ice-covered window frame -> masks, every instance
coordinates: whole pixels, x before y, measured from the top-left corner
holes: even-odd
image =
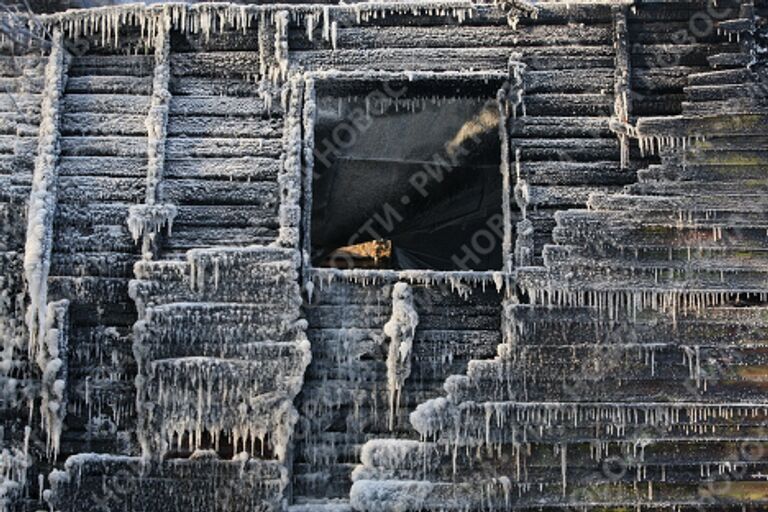
[[[504,72],[317,72],[305,74],[303,111],[303,167],[302,248],[305,268],[316,274],[383,277],[387,273],[399,278],[434,273],[461,273],[498,280],[500,273],[511,270],[513,214],[510,210],[511,180],[508,154],[509,74]]]

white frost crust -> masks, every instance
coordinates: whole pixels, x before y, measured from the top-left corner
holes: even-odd
[[[410,422],[413,428],[423,437],[429,437],[440,431],[445,425],[443,419],[447,414],[450,409],[450,401],[445,397],[438,397],[418,405],[414,411],[410,414]]]
[[[408,512],[422,509],[434,488],[434,483],[426,481],[393,481],[386,480],[380,481],[362,480],[354,483],[350,492],[350,498],[351,504],[355,510],[364,510],[368,512]]]
[[[66,71],[65,51],[62,44],[63,38],[61,31],[57,30],[53,33],[51,51],[45,71],[45,84],[41,108],[41,120],[39,132],[37,156],[35,162],[31,191],[28,206],[28,218],[24,259],[24,272],[30,304],[27,311],[26,320],[30,335],[29,353],[33,358],[45,336],[47,292],[47,280],[49,274],[53,232],[53,221],[57,200],[58,173],[60,104]]]
[[[370,467],[382,466],[389,467],[401,467],[405,465],[408,457],[420,451],[423,447],[423,443],[415,440],[387,439],[374,439],[364,444],[361,450],[360,460],[363,466]]]

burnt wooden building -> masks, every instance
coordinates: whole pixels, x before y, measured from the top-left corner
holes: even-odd
[[[762,0],[678,1],[631,0],[482,2],[446,0],[399,2],[121,5],[34,15],[17,6],[3,8],[0,50],[0,315],[2,407],[0,504],[8,511],[388,511],[585,510],[768,510],[768,202],[766,5]]]

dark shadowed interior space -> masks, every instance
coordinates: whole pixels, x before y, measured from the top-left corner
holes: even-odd
[[[493,87],[478,88],[468,94],[459,87],[447,88],[442,95],[420,95],[417,85],[398,87],[374,84],[362,89],[319,89],[317,97],[311,236],[314,265],[319,266],[369,268],[457,270],[485,270],[501,268],[501,190],[499,120],[498,108]],[[484,236],[475,236],[481,230]]]

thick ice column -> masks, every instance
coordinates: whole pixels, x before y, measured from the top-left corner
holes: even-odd
[[[46,67],[37,154],[28,206],[28,217],[24,261],[24,273],[28,290],[29,302],[26,319],[30,334],[29,352],[32,357],[38,352],[38,344],[44,343],[47,311],[47,283],[51,261],[54,216],[57,202],[59,141],[60,104],[68,64],[61,31],[57,29],[53,32],[50,56]]]
[[[155,64],[152,95],[149,111],[145,122],[148,133],[146,195],[145,204],[132,206],[129,211],[128,225],[134,240],[142,239],[142,253],[145,259],[152,259],[152,245],[156,235],[164,226],[170,231],[177,212],[175,205],[157,203],[157,190],[163,174],[165,159],[165,148],[168,113],[171,94],[168,89],[170,73],[170,17],[166,9],[157,24],[157,33],[155,39]]]
[[[413,341],[418,323],[418,315],[414,307],[413,293],[411,288],[407,283],[399,282],[393,287],[392,296],[392,315],[390,319],[384,326],[384,333],[390,340],[386,364],[390,414],[389,419],[389,426],[390,430],[394,429],[401,393],[405,383],[411,372],[411,362],[413,347]]]

